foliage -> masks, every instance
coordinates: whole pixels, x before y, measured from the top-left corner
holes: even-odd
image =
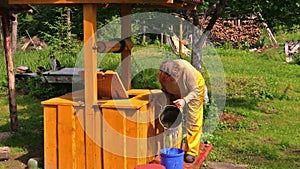
[[[49,99],[55,97],[57,97],[70,92],[72,91],[72,85],[70,84],[50,84],[45,82],[45,78],[44,80],[43,77],[37,76],[39,77],[30,77],[18,79],[16,81],[16,90],[21,93],[24,94],[26,94],[32,97],[40,100],[44,100]]]
[[[67,25],[67,18],[66,11],[69,9],[65,8],[61,8],[57,11],[62,15],[56,17],[56,19],[54,23],[53,24],[46,21],[46,22],[43,23],[50,28],[51,34],[50,34],[46,32],[42,32],[42,33],[44,37],[45,41],[47,41],[50,47],[50,53],[56,55],[66,55],[71,57],[75,57],[81,47],[76,39],[76,35],[72,34],[71,33],[71,25]]]
[[[229,16],[238,17],[243,17],[248,16],[255,15],[260,12],[270,28],[273,30],[280,30],[277,28],[284,28],[290,30],[299,28],[300,18],[300,12],[299,10],[300,4],[298,1],[290,0],[269,0],[265,1],[255,0],[249,1],[241,0],[243,1],[237,0],[227,1],[224,16],[225,18]],[[203,4],[205,5],[198,8],[200,11],[204,11],[213,4],[217,0],[205,0]]]
[[[211,140],[213,136],[213,133],[220,121],[220,116],[222,113],[221,111],[216,104],[214,98],[210,98],[210,99],[209,103],[205,103],[204,105],[203,114],[203,120],[204,118],[203,125],[203,130],[201,138],[201,142],[209,143]]]
[[[160,85],[157,79],[157,69],[147,69],[140,72],[136,75],[135,76],[132,80],[132,88],[145,89],[155,89],[160,88]]]

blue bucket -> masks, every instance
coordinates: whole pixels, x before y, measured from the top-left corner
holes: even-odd
[[[160,150],[161,164],[165,166],[166,168],[167,169],[183,169],[184,165],[184,151],[182,149],[176,148],[165,148]]]

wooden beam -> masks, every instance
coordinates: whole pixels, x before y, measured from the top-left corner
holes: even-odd
[[[2,18],[2,23],[4,44],[6,60],[7,71],[8,81],[8,85],[9,105],[10,114],[11,126],[11,131],[16,131],[18,128],[18,118],[17,107],[15,91],[15,81],[14,66],[12,53],[11,44],[11,39],[9,29],[8,11],[7,13],[3,13]]]
[[[121,78],[124,86],[127,91],[130,89],[131,89],[131,50],[126,50],[121,52],[121,63],[122,73]],[[131,15],[132,6],[130,5],[123,5],[121,8],[121,39],[131,38],[131,33],[132,35],[131,28],[131,18],[130,13]]]
[[[190,10],[195,10],[197,9],[197,5],[195,4],[187,4],[180,2],[175,2],[171,4],[150,4],[152,5],[146,4],[135,4],[134,3],[133,8],[138,8],[155,9],[173,9]]]
[[[8,0],[8,3],[11,4],[23,4],[40,5],[59,4],[86,4],[107,3],[111,3],[128,4],[142,3],[155,4],[160,4],[164,3],[165,4],[169,4],[174,3],[173,0]]]
[[[93,105],[97,104],[97,50],[94,50],[96,45],[96,35],[95,37],[96,29],[96,24],[97,6],[90,4],[83,4],[83,16],[84,38],[84,72],[85,94],[84,92],[85,98],[85,130],[86,134],[85,138],[86,150],[85,148],[86,160],[86,169],[95,169],[95,161],[96,163],[95,155],[96,143],[94,142],[95,136],[95,127],[94,129],[95,121],[95,113]]]
[[[91,106],[97,103],[97,50],[95,49],[96,45],[96,35],[95,37],[96,29],[96,13],[97,9],[94,5],[88,4],[83,6],[83,15],[84,37],[84,64],[85,70],[84,74],[86,78],[85,83],[85,101],[92,103],[86,107],[93,107]]]

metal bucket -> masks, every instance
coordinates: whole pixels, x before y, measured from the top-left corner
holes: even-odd
[[[181,124],[183,120],[183,116],[181,110],[175,106],[173,105],[166,105],[161,111],[159,115],[159,121],[161,125],[162,125],[164,129],[163,138],[163,147],[167,148],[168,147],[180,147],[181,145],[182,133]]]
[[[180,109],[173,105],[166,105],[161,111],[159,115],[159,120],[160,124],[165,128],[163,129],[175,129],[179,127],[183,120],[183,116],[181,111],[180,110]]]

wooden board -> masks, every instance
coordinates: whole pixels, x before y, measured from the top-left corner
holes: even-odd
[[[64,106],[58,105],[57,123],[57,142],[58,150],[58,167],[59,169],[68,168],[75,168],[75,162],[76,152],[74,148],[75,148],[75,123],[74,108],[71,106]]]
[[[98,97],[99,99],[104,98],[123,99],[125,99],[129,97],[117,72],[109,71],[108,71],[104,73],[102,72],[98,72],[97,75],[97,79]]]
[[[47,169],[57,168],[57,122],[57,106],[49,105],[44,107],[44,160],[44,168]]]
[[[97,73],[97,90],[98,100],[109,99],[113,98],[114,99],[125,99],[129,98],[129,96],[118,74],[119,73],[109,70],[105,72],[102,71],[98,72]],[[84,71],[79,71],[78,73],[83,80],[85,81],[86,78],[84,76]]]

